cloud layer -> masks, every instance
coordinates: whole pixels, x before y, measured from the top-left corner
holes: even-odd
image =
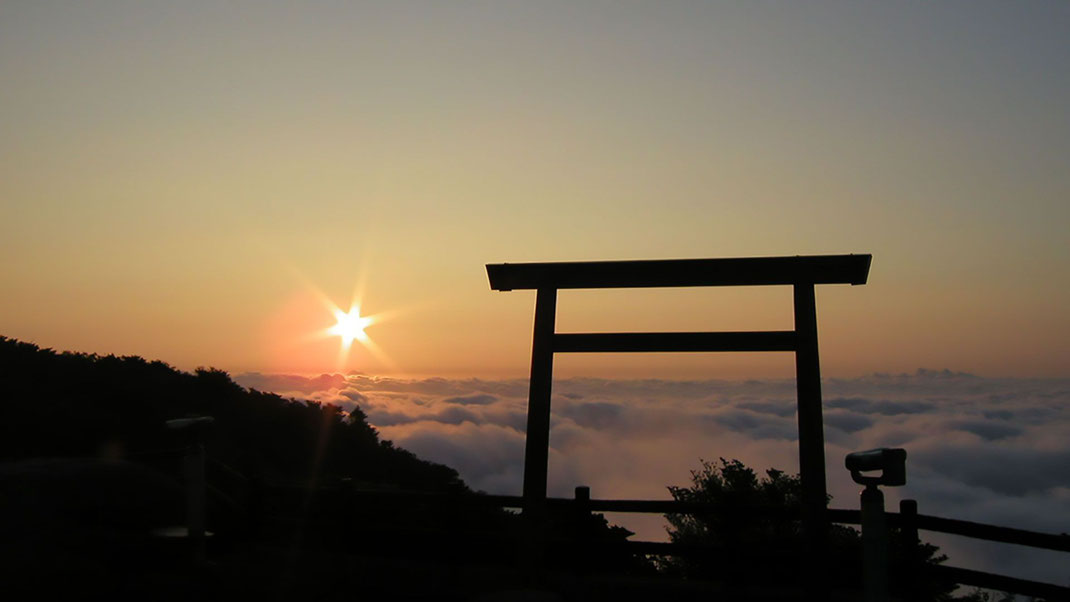
[[[919,500],[920,512],[1056,533],[1070,530],[1070,380],[989,379],[961,373],[921,370],[915,373],[823,381],[827,481],[835,507],[857,507],[857,488],[843,467],[843,456],[852,451],[886,446],[903,447],[908,451],[908,486],[886,491],[890,508],[903,496]],[[589,485],[595,498],[668,498],[667,485],[685,485],[700,459],[737,458],[758,470],[773,467],[795,472],[798,466],[795,388],[793,380],[691,381],[574,378],[554,381],[549,480],[549,495],[570,496],[575,485]],[[288,375],[244,374],[235,378],[245,386],[362,409],[384,437],[422,457],[454,466],[473,488],[493,493],[521,493],[527,389],[527,380],[435,379],[412,380],[333,374],[310,378]],[[989,546],[934,534],[930,539],[942,545],[956,564],[1068,584],[1064,555],[1008,546]],[[665,538],[661,517],[612,516],[647,540]]]

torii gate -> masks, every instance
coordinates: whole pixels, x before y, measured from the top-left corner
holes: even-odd
[[[567,352],[731,352],[784,351],[796,353],[800,473],[803,495],[803,528],[813,552],[821,553],[827,524],[825,515],[826,489],[822,408],[814,284],[866,284],[872,255],[846,255],[625,261],[492,264],[486,266],[492,290],[536,289],[536,299],[529,393],[523,491],[526,515],[541,516],[546,496],[553,354]],[[754,286],[758,285],[789,285],[793,287],[795,329],[787,331],[655,333],[555,333],[557,289],[722,286]]]

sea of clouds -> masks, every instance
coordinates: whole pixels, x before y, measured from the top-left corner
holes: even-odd
[[[900,498],[917,499],[921,513],[1054,533],[1070,532],[1070,379],[997,379],[944,371],[920,370],[912,374],[878,374],[852,379],[824,379],[823,388],[827,479],[833,507],[858,508],[858,488],[842,465],[846,453],[878,447],[902,447],[908,451],[906,487],[885,489],[889,509],[895,509]],[[686,485],[701,460],[738,459],[759,472],[771,467],[797,473],[798,461],[795,382],[789,379],[748,381],[571,378],[554,380],[548,494],[568,498],[576,485],[589,485],[595,498],[669,499],[668,485]],[[334,374],[311,377],[249,373],[235,377],[243,386],[363,410],[382,437],[425,458],[455,467],[472,488],[490,493],[521,494],[528,380],[406,379]],[[1070,586],[1067,554],[922,533],[952,558],[949,563]],[[609,519],[638,533],[634,539],[665,540],[665,521],[658,516],[612,515]]]

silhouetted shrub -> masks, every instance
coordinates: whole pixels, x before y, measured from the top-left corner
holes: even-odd
[[[769,468],[761,478],[741,461],[721,458],[717,464],[702,460],[700,470],[691,471],[692,485],[685,487],[669,486],[674,500],[710,504],[712,509],[704,513],[667,515],[671,542],[705,549],[704,555],[672,557],[664,564],[665,570],[691,578],[708,579],[743,586],[749,584],[775,584],[779,586],[802,585],[805,548],[800,523],[802,488],[800,477]],[[861,538],[858,530],[834,523],[830,526],[822,579],[833,588],[861,589]],[[905,566],[906,544],[897,529],[890,530],[893,593],[900,594],[896,587],[907,580],[899,578]],[[951,600],[954,584],[927,579],[919,584],[922,600]],[[947,559],[934,545],[923,543],[918,550],[922,563],[938,564]]]

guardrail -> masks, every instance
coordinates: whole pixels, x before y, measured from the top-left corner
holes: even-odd
[[[919,578],[921,573],[929,572],[941,579],[960,584],[999,590],[1051,600],[1070,600],[1070,588],[1052,584],[981,571],[945,565],[923,565],[917,561],[917,548],[920,544],[917,533],[921,530],[951,534],[983,540],[1065,552],[1070,552],[1070,535],[1043,533],[954,519],[918,514],[916,500],[901,500],[899,514],[889,514],[890,523],[899,527],[913,546],[912,556],[915,578]]]
[[[887,525],[901,530],[912,547],[914,579],[919,580],[925,575],[952,583],[994,589],[1053,600],[1070,600],[1070,588],[1052,584],[952,566],[921,564],[918,549],[921,544],[916,534],[919,530],[944,533],[990,541],[1066,552],[1070,552],[1070,534],[1050,534],[917,513],[917,504],[912,500],[902,500],[899,512],[886,512]],[[546,498],[546,508],[551,511],[581,513],[609,512],[657,514],[696,514],[727,511],[722,505],[668,500],[592,499],[587,487],[578,487],[575,498]],[[432,504],[437,507],[474,506],[520,509],[524,506],[524,498],[520,496],[480,494],[454,495],[400,491],[371,491],[349,490],[344,493],[354,504],[369,503],[401,506],[409,504]],[[663,556],[699,556],[709,554],[713,548],[709,546],[676,544],[668,542],[641,541],[587,543],[600,549],[625,551],[636,554]],[[800,519],[800,511],[779,507],[747,507],[727,510],[761,518]],[[829,523],[855,525],[862,524],[861,511],[852,509],[830,508],[825,512]]]
[[[883,512],[884,522],[889,526],[899,528],[908,546],[906,578],[918,582],[926,576],[958,584],[994,589],[1053,600],[1070,600],[1070,587],[952,566],[926,564],[921,561],[918,530],[951,534],[983,540],[1070,553],[1070,535],[1044,533],[955,519],[919,514],[915,500],[901,500],[899,512]],[[575,498],[546,498],[544,507],[577,515],[605,512],[661,514],[697,514],[715,512],[729,512],[766,518],[801,519],[801,510],[781,507],[745,507],[727,508],[722,505],[668,500],[591,499],[588,487],[577,487]],[[368,491],[346,486],[332,488],[335,492],[344,494],[351,503],[430,504],[437,506],[477,506],[518,509],[525,508],[525,498],[520,496],[477,494],[458,495],[382,490]],[[635,554],[667,556],[701,555],[709,552],[710,548],[652,541],[624,541],[620,542],[598,542],[598,547],[622,549]],[[863,511],[831,508],[824,512],[828,523],[859,525],[863,523]],[[273,486],[274,491],[292,490],[308,494],[308,487]],[[209,487],[202,478],[189,481],[191,487]],[[332,487],[318,487],[315,493],[329,493]],[[198,449],[187,447],[187,453],[197,453]],[[917,590],[908,583],[907,592]],[[886,536],[881,545],[888,545]],[[196,554],[203,559],[203,550]]]

